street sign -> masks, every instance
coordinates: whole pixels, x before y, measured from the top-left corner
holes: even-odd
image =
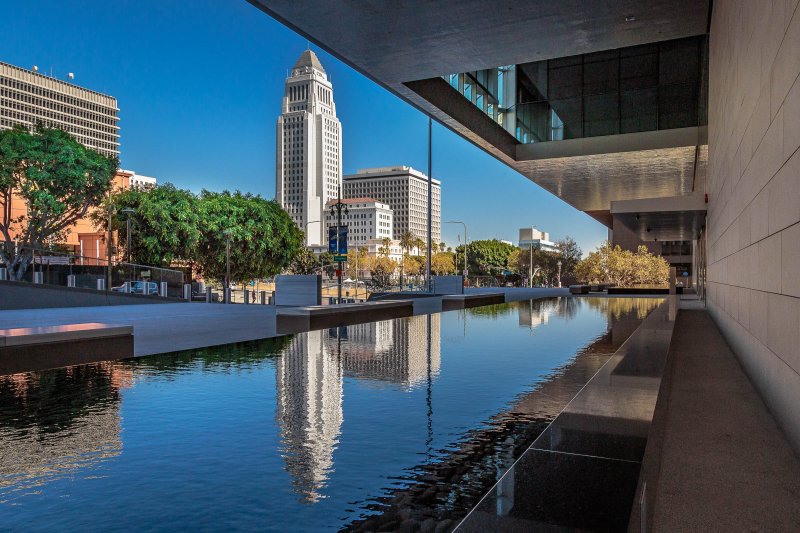
[[[346,262],[347,260],[347,255],[335,255],[333,259],[336,262]]]

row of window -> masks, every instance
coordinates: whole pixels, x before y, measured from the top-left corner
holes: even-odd
[[[72,127],[63,127],[57,124],[50,123],[46,120],[41,122],[47,127],[58,127],[73,135],[80,143],[87,147],[108,155],[114,155],[118,154],[118,146],[114,143],[109,143],[85,136],[72,130]],[[10,128],[18,124],[29,126],[33,126],[35,122],[28,119],[26,116],[13,111],[12,110],[0,110],[0,126],[6,128]]]
[[[80,108],[107,116],[110,115],[115,117],[117,111],[115,108],[103,105],[83,99],[68,95],[39,86],[21,81],[5,77],[0,77],[0,86],[8,87],[22,93],[22,92],[56,101],[61,103]]]
[[[14,80],[6,78],[0,78],[0,87],[2,87],[2,95],[17,101],[33,104],[67,114],[80,117],[111,126],[116,125],[118,119],[116,110],[111,108],[96,105],[90,102],[76,98],[71,98],[75,103],[63,103],[57,96],[64,96],[52,91],[45,91],[49,94],[43,95],[33,94],[29,91],[23,91],[13,85]]]

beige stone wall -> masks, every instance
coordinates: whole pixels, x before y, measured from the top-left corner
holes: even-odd
[[[797,0],[721,0],[714,3],[710,39],[709,128],[708,295],[708,307],[751,378],[796,449],[800,451],[800,183],[800,17]]]

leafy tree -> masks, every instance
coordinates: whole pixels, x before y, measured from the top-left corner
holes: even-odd
[[[99,205],[110,189],[118,166],[118,158],[105,156],[82,145],[64,131],[39,126],[32,132],[18,126],[0,133],[0,233],[7,244],[16,239],[18,246],[0,246],[0,261],[6,264],[11,279],[18,280],[23,277],[33,257],[33,250],[48,244],[63,241],[71,226],[87,215],[90,209]],[[11,205],[13,196],[21,198],[26,206],[26,215],[12,216]]]
[[[168,183],[152,188],[146,189],[134,188],[114,193],[106,200],[101,208],[93,213],[92,218],[97,227],[108,230],[110,212],[111,230],[117,231],[120,244],[135,263],[157,266],[168,267],[175,261],[193,262],[201,234],[201,223],[198,213],[197,197],[188,190],[179,189]],[[132,221],[131,243],[127,243],[126,216],[124,210],[134,210],[129,215]]]
[[[441,252],[433,254],[431,261],[431,270],[436,275],[449,275],[455,273],[455,266],[453,253]]]
[[[391,279],[397,267],[397,263],[389,258],[384,256],[377,256],[372,263],[370,272],[373,284],[379,288],[385,288],[391,284]]]
[[[203,224],[197,255],[197,264],[203,276],[209,279],[224,279],[226,272],[226,240],[230,238],[230,252],[231,281],[241,282],[273,276],[288,268],[292,260],[302,247],[302,234],[291,219],[277,203],[248,193],[224,191],[220,193],[203,190],[199,198],[198,212]]]
[[[318,258],[320,267],[326,274],[330,278],[334,276],[338,264],[334,260],[334,255],[327,251],[325,251],[320,254]]]
[[[312,251],[305,247],[301,247],[297,254],[293,258],[289,266],[289,272],[296,275],[310,275],[316,273],[318,270],[320,265],[317,256]]]
[[[358,279],[363,272],[369,271],[370,267],[369,262],[368,249],[362,246],[358,250],[354,249],[350,249],[348,252],[348,257],[346,269],[346,275],[353,279]]]
[[[576,276],[580,281],[588,283],[609,283],[621,286],[650,285],[664,285],[668,282],[669,270],[669,265],[663,257],[651,254],[645,246],[639,246],[637,252],[622,249],[618,246],[613,246],[605,241],[600,247],[578,263],[575,269]]]
[[[509,244],[501,242],[495,238],[491,240],[477,240],[469,243],[468,252],[468,265],[470,273],[480,275],[489,275],[494,276],[502,274],[507,267],[508,259],[515,247]],[[463,245],[456,247],[456,252],[459,257],[463,257]]]
[[[559,250],[559,258],[562,262],[562,276],[570,276],[574,274],[575,268],[582,258],[582,251],[574,239],[569,236],[566,236],[555,243]]]
[[[401,287],[403,284],[403,279],[406,268],[406,257],[409,251],[414,245],[417,240],[417,236],[412,232],[407,230],[400,235],[399,241],[402,251],[403,260],[401,261],[400,280]]]

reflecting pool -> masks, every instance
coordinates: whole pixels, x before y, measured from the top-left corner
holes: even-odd
[[[261,531],[386,530],[456,523],[570,400],[661,300],[650,298],[557,298],[521,302],[337,328],[264,341],[0,377],[0,529],[29,530],[257,530]]]

